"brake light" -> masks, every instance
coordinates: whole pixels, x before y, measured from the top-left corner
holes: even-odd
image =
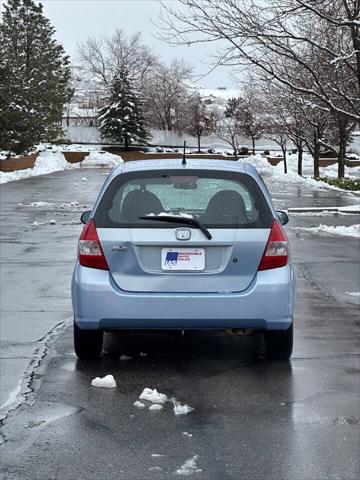
[[[96,229],[95,223],[93,219],[90,219],[85,226],[79,240],[78,248],[79,260],[80,265],[92,268],[105,270],[109,270],[108,265],[102,250]]]
[[[286,265],[288,261],[289,252],[288,241],[285,233],[280,224],[277,220],[273,220],[272,226],[266,248],[259,266],[258,270],[264,270],[282,267]]]

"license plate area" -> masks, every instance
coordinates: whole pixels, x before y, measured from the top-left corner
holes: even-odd
[[[161,266],[162,270],[167,271],[201,271],[205,269],[205,250],[202,248],[163,248],[161,254]]]

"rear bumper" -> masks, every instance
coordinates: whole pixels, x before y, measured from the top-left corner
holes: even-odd
[[[273,330],[287,329],[292,321],[294,302],[294,274],[291,265],[271,270],[258,272],[250,286],[245,291],[238,293],[174,294],[132,293],[119,290],[108,271],[92,269],[76,264],[72,281],[72,298],[75,321],[80,328],[87,329],[214,329],[239,328],[253,328]]]

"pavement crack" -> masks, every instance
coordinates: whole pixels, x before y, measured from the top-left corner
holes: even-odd
[[[329,300],[336,303],[337,301],[335,297],[324,287],[314,280],[308,267],[306,266],[309,265],[304,263],[302,264],[296,264],[295,266],[297,271],[297,275],[310,284],[312,288],[324,296]]]
[[[5,410],[1,414],[0,421],[0,444],[5,443],[6,441],[6,436],[1,432],[1,428],[4,424],[10,414],[16,410],[25,403],[33,404],[36,401],[30,397],[35,393],[35,388],[33,387],[33,383],[36,378],[36,373],[46,356],[54,337],[70,324],[71,320],[67,319],[58,323],[42,337],[36,342],[38,345],[33,354],[28,366],[25,370],[21,380],[19,386],[16,390],[15,398],[9,400],[1,407]]]

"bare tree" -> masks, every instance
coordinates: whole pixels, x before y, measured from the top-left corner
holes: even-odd
[[[241,124],[243,133],[247,136],[251,138],[252,144],[252,154],[255,155],[256,140],[260,139],[262,135],[265,131],[263,102],[260,94],[253,84],[248,84],[243,87],[241,97],[239,97],[239,120]]]
[[[245,64],[254,68],[260,78],[280,85],[292,94],[300,97],[311,118],[310,125],[315,129],[311,133],[314,154],[314,176],[319,176],[318,156],[323,139],[321,135],[325,116],[327,125],[336,124],[338,131],[338,177],[344,176],[345,153],[350,131],[353,123],[360,118],[360,108],[359,53],[357,48],[360,44],[359,32],[360,20],[359,12],[360,0],[268,0],[266,5],[260,0],[179,0],[188,7],[187,13],[177,11],[167,3],[163,5],[162,25],[164,29],[164,35],[170,42],[191,43],[200,41],[216,42],[220,40],[225,41],[225,46],[219,54],[219,63],[230,66]]]
[[[163,64],[159,64],[152,71],[147,80],[145,85],[146,99],[146,109],[149,124],[161,129],[170,131],[174,130],[180,132],[184,130],[185,124],[187,103],[189,96],[189,92],[188,83],[192,68],[181,60],[173,60],[170,65]]]
[[[107,92],[111,86],[114,78],[124,66],[131,76],[141,88],[149,72],[158,62],[156,56],[148,46],[142,42],[140,31],[130,36],[121,29],[116,29],[114,33],[110,36],[94,37],[89,37],[86,41],[79,45],[79,53],[82,64],[100,83]]]
[[[271,128],[271,132],[272,134],[271,139],[280,146],[282,152],[284,165],[284,173],[286,174],[288,173],[287,160],[287,149],[288,137],[281,126],[274,123],[272,127]]]
[[[196,93],[190,98],[188,113],[188,126],[184,129],[191,135],[197,137],[198,147],[199,154],[201,150],[201,137],[213,133],[215,129],[216,120],[215,117],[216,114],[212,104],[212,100],[204,98],[198,93]]]
[[[282,151],[284,166],[284,173],[287,174],[287,144],[289,140],[288,131],[286,127],[286,123],[288,114],[286,106],[282,103],[279,91],[270,84],[261,85],[264,97],[263,100],[263,108],[264,122],[266,118],[266,131],[263,136],[279,145]]]
[[[261,89],[258,87],[262,96],[263,123],[267,125],[267,131],[272,128],[285,134],[288,140],[296,146],[298,156],[297,169],[299,175],[302,175],[302,167],[303,155],[305,144],[305,132],[308,125],[308,118],[303,115],[303,98],[293,94],[287,89],[271,81],[261,84]]]
[[[171,43],[190,44],[198,42],[210,42],[217,43],[221,39],[226,46],[218,49],[218,63],[224,65],[251,65],[293,91],[309,97],[316,106],[356,120],[360,119],[359,78],[359,13],[359,0],[267,0],[266,5],[260,0],[179,0],[180,4],[188,8],[177,9],[171,4],[163,1],[163,9],[160,22],[161,36]],[[320,77],[318,71],[309,60],[314,53],[325,58],[339,70],[347,72],[348,83],[333,81],[332,77]],[[345,41],[330,43],[327,39],[341,35]],[[300,76],[293,75],[298,69]],[[323,32],[328,32],[324,41]],[[357,85],[354,89],[354,78]]]
[[[360,4],[359,0],[342,0],[339,2],[332,0],[328,1],[320,0],[295,0],[299,10],[309,11],[316,15],[321,20],[332,26],[337,30],[345,30],[350,41],[347,47],[347,54],[344,55],[344,50],[335,50],[339,54],[334,56],[333,63],[338,65],[339,67],[343,64],[356,71],[358,85],[360,88],[360,24],[359,20],[360,12]],[[355,62],[348,60],[355,58]],[[292,12],[295,13],[295,11],[292,7]]]
[[[218,137],[222,140],[229,144],[233,149],[233,154],[237,160],[238,151],[240,146],[240,141],[242,133],[242,129],[240,107],[240,98],[230,98],[227,103],[222,116],[218,119],[215,132]]]

